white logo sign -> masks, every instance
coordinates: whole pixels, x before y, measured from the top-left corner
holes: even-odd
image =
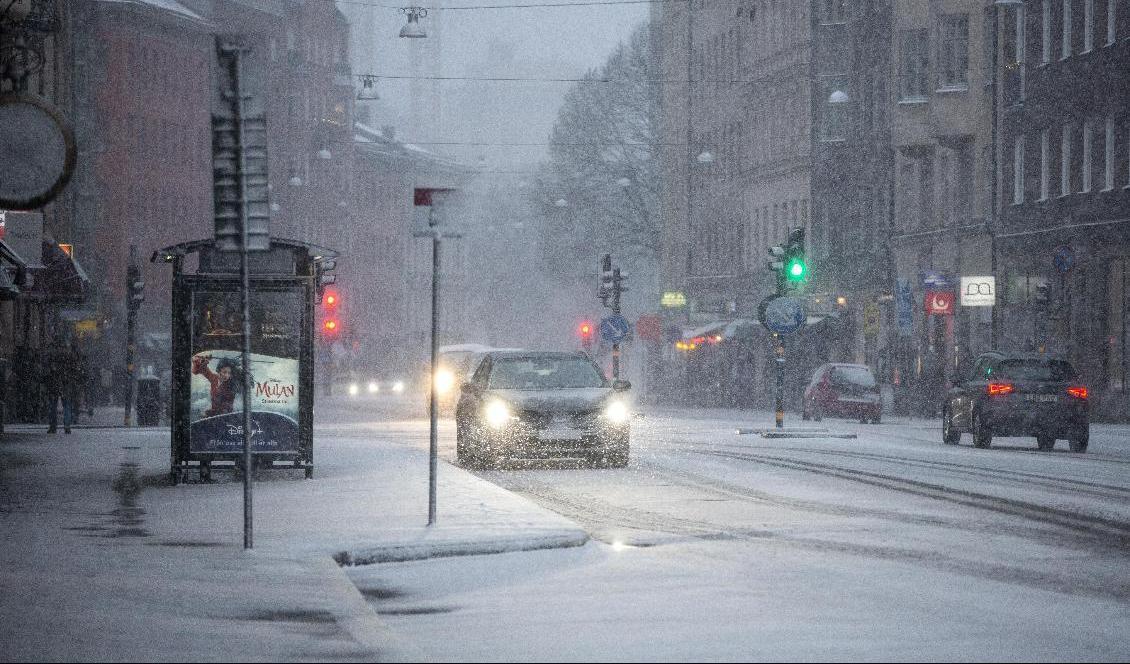
[[[961,277],[961,306],[975,307],[980,306],[994,306],[996,297],[995,276],[987,276]]]

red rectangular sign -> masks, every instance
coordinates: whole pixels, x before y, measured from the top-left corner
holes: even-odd
[[[955,299],[953,291],[927,291],[925,297],[925,310],[927,315],[953,315],[955,308]]]

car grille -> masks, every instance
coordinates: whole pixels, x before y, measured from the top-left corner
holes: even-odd
[[[518,412],[519,421],[536,429],[544,429],[552,424],[582,429],[589,429],[595,425],[599,414],[598,410],[565,413],[529,410],[522,410]]]

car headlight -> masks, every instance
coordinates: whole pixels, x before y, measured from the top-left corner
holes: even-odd
[[[623,424],[627,422],[630,416],[629,410],[624,402],[620,401],[613,401],[606,406],[603,414],[605,419],[614,424]]]
[[[378,383],[374,381],[370,381],[367,388],[369,393],[371,394],[379,392],[379,387]]]
[[[497,429],[501,429],[508,425],[514,418],[508,406],[504,403],[500,401],[492,401],[484,408],[484,416],[488,425],[492,428]]]
[[[403,392],[405,388],[403,381],[396,381],[392,386],[392,390],[397,393]]]
[[[359,387],[357,383],[351,383],[348,388],[348,392],[350,396],[356,396],[359,392]]]
[[[445,394],[453,388],[455,381],[454,375],[450,370],[444,369],[438,369],[435,373],[435,386],[437,394]]]

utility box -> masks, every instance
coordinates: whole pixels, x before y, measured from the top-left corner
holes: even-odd
[[[136,416],[138,426],[155,426],[159,424],[162,403],[160,396],[160,379],[155,376],[144,376],[137,380]]]
[[[219,251],[212,239],[189,242],[158,250],[151,261],[171,263],[174,271],[172,302],[171,471],[173,482],[180,483],[189,469],[198,469],[202,480],[209,479],[213,464],[240,467],[243,461],[243,372],[251,372],[251,451],[258,469],[302,469],[310,479],[314,469],[313,426],[314,307],[322,263],[338,255],[330,249],[290,240],[272,239],[270,250],[249,255],[251,341],[250,367],[242,366],[243,322],[239,254]],[[195,273],[186,271],[189,256],[197,257]]]

